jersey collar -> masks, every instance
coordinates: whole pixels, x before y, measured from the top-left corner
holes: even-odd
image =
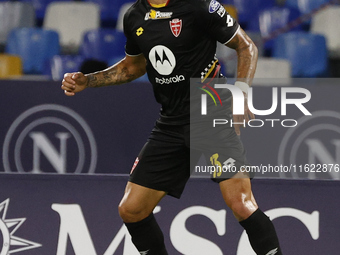
[[[170,0],[167,0],[167,2],[163,4],[152,4],[148,1],[150,0],[147,0],[148,3],[151,7],[156,8],[160,8],[164,7],[168,5]]]

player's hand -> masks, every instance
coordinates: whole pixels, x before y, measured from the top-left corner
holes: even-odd
[[[247,95],[248,94],[244,93],[244,115],[233,115],[233,122],[236,123],[242,123],[240,124],[234,124],[234,128],[237,135],[240,135],[241,133],[240,129],[241,127],[245,127],[247,125],[248,121],[255,118],[255,115],[249,110],[248,105],[248,100]]]
[[[62,84],[61,89],[64,90],[65,95],[68,96],[74,96],[76,92],[77,93],[85,89],[87,85],[88,81],[88,77],[86,77],[83,73],[79,72],[74,72],[76,73],[65,73],[64,75],[64,79],[62,80]]]

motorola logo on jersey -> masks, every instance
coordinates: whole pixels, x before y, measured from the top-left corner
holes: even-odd
[[[164,84],[168,84],[177,83],[185,80],[185,79],[184,75],[176,75],[176,76],[168,78],[158,78],[156,77],[155,79],[156,83],[161,84],[161,85]]]
[[[170,75],[173,71],[176,65],[176,59],[173,53],[170,49],[165,46],[161,45],[157,45],[152,48],[149,53],[149,59],[152,65],[157,72],[162,75]]]
[[[94,173],[97,160],[97,152],[96,143],[92,131],[84,119],[77,113],[71,109],[64,106],[52,104],[45,105],[39,105],[27,110],[17,117],[10,127],[6,135],[3,147],[3,155],[2,155],[5,172],[36,173],[57,173],[61,174],[70,173]]]

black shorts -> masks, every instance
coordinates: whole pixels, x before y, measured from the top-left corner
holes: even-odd
[[[233,128],[225,129],[222,140],[220,133],[217,137],[209,134],[217,140],[219,145],[213,147],[215,149],[207,149],[203,141],[201,148],[195,144],[195,148],[190,148],[190,124],[180,125],[170,125],[157,121],[155,126],[150,135],[147,142],[142,149],[135,162],[132,168],[129,181],[136,184],[146,187],[167,192],[170,195],[179,199],[190,176],[191,172],[195,170],[196,162],[200,159],[203,153],[206,158],[207,165],[219,165],[228,164],[239,171],[241,167],[248,164],[245,155],[245,151],[239,138],[236,134]],[[234,171],[222,171],[212,173],[212,180],[219,182],[230,178],[236,174]],[[208,135],[203,134],[205,138]]]

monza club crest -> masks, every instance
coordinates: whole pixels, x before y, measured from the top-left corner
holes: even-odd
[[[177,18],[170,21],[170,27],[172,32],[175,37],[178,37],[181,32],[182,26],[182,20]]]

